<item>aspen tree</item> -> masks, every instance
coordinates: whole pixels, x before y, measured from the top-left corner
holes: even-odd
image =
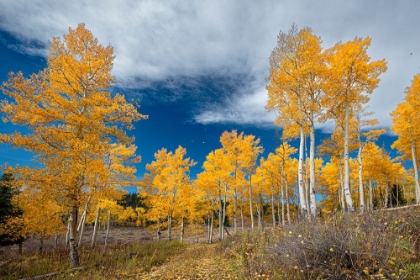
[[[328,78],[323,87],[326,97],[322,99],[323,105],[328,111],[324,119],[333,118],[343,120],[344,132],[344,193],[348,211],[353,212],[355,211],[352,200],[350,190],[349,157],[349,126],[351,117],[354,115],[354,111],[360,108],[359,106],[367,103],[369,99],[368,94],[371,94],[380,81],[379,76],[387,70],[385,59],[370,62],[370,58],[367,54],[367,50],[372,40],[368,37],[364,39],[357,37],[355,39],[346,43],[338,43],[327,51],[327,58],[329,69]]]
[[[172,240],[172,224],[175,212],[182,213],[183,209],[179,211],[180,204],[178,200],[182,201],[184,198],[180,194],[183,188],[189,188],[189,168],[197,164],[189,158],[183,158],[186,154],[186,148],[179,146],[174,153],[168,151],[164,148],[155,153],[155,161],[146,165],[146,169],[150,172],[145,174],[144,178],[140,184],[148,193],[148,202],[150,207],[147,215],[150,220],[158,222],[166,217],[167,225],[167,236],[168,240]]]
[[[79,209],[88,193],[133,183],[135,168],[123,164],[124,159],[131,159],[130,163],[139,162],[134,153],[133,138],[126,135],[125,129],[133,129],[133,122],[146,118],[138,112],[136,106],[127,102],[121,94],[112,94],[109,90],[115,79],[111,74],[114,56],[112,46],[101,46],[88,29],[82,23],[75,29],[69,28],[69,33],[60,38],[56,37],[52,39],[46,69],[27,78],[21,73],[10,73],[8,81],[0,88],[10,101],[3,101],[0,106],[0,111],[6,116],[2,119],[27,128],[30,133],[24,134],[18,132],[7,134],[0,134],[0,141],[35,153],[35,158],[44,168],[33,168],[33,176],[39,177],[40,181],[47,179],[49,188],[43,191],[52,192],[60,198],[68,209],[69,216],[70,266],[80,265],[76,241],[77,235],[76,229]],[[121,163],[114,172],[113,167],[109,168],[108,158],[112,149],[112,143],[118,143],[122,153],[116,156],[122,159]],[[48,177],[40,178],[41,174]]]
[[[226,205],[227,194],[224,186],[226,181],[229,176],[229,172],[227,162],[225,158],[226,156],[223,149],[221,148],[211,152],[206,156],[206,160],[203,164],[204,171],[197,175],[198,179],[204,187],[206,181],[207,187],[213,194],[216,198],[218,202],[218,220],[219,240],[223,240],[224,214],[224,205]]]
[[[420,73],[414,77],[410,86],[406,88],[405,93],[406,94],[405,101],[399,104],[395,110],[390,114],[394,125],[390,128],[399,138],[393,143],[392,148],[396,149],[403,155],[403,159],[411,159],[413,164],[415,185],[416,204],[420,204],[420,187],[418,171],[418,155],[419,151],[418,147],[418,143],[420,139],[420,126],[419,119],[420,97],[419,99],[420,91]]]
[[[322,51],[320,37],[313,35],[311,28],[305,28],[299,31],[296,25],[293,25],[290,31],[286,34],[282,32],[278,35],[277,45],[270,57],[270,73],[268,78],[269,84],[267,87],[268,93],[268,101],[266,107],[268,111],[274,111],[278,112],[275,124],[283,127],[287,135],[295,137],[299,134],[300,139],[299,154],[299,198],[302,215],[306,217],[308,209],[305,205],[309,204],[312,217],[316,215],[315,180],[315,168],[314,164],[315,154],[315,122],[322,112],[321,102],[323,93],[322,88],[322,80],[326,73],[325,57]],[[304,191],[303,165],[304,141],[307,130],[309,130],[310,140],[310,158],[309,193],[310,204],[306,202]],[[299,128],[297,133],[296,125]]]
[[[363,127],[369,126],[373,126],[379,123],[379,121],[375,119],[365,119],[374,113],[368,112],[367,113],[364,109],[360,109],[355,112],[355,116],[354,129],[357,134],[358,146],[358,152],[357,161],[359,165],[358,175],[359,205],[359,210],[362,214],[365,209],[365,203],[363,181],[363,165],[362,156],[363,148],[367,143],[371,142],[376,141],[378,137],[387,131],[385,129],[371,130],[364,132],[362,131]]]

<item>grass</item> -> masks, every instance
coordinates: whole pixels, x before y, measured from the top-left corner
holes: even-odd
[[[269,229],[262,232],[247,232],[225,240],[221,246],[222,250],[228,253],[231,259],[235,259],[236,267],[241,273],[240,278],[245,279],[261,278],[278,279],[420,279],[420,212],[417,206],[417,210],[383,211],[361,215],[355,214],[339,213],[331,217],[310,223],[300,223],[276,229]]]
[[[80,260],[82,264],[87,269],[69,272],[67,276],[72,276],[72,279],[106,279],[125,278],[130,275],[134,275],[149,271],[152,267],[160,265],[170,258],[183,252],[186,248],[186,244],[176,241],[159,241],[161,242],[140,243],[121,245],[116,244],[108,247],[105,252],[103,246],[98,246],[94,249],[82,248],[79,251]],[[47,254],[42,254],[24,255],[15,259],[0,269],[0,279],[15,279],[24,278],[47,274],[53,272],[61,272],[66,273],[69,267],[68,251],[65,247],[60,249],[54,250]]]
[[[277,228],[268,228],[263,231],[255,230],[233,235],[219,243],[211,245],[205,244],[182,243],[178,241],[145,242],[122,245],[113,244],[104,252],[104,247],[98,247],[92,250],[87,247],[80,249],[80,259],[85,269],[61,274],[59,278],[86,279],[293,279],[420,279],[420,207],[394,211],[379,211],[362,215],[356,214],[340,213],[311,222],[301,222]],[[68,267],[68,251],[64,248],[45,254],[27,254],[14,259],[8,263],[0,266],[0,279],[16,279],[49,273],[55,271],[66,271]]]

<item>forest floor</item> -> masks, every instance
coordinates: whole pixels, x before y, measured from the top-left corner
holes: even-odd
[[[239,234],[232,234],[232,230],[228,229],[232,235],[219,242],[214,231],[214,244],[208,244],[204,225],[188,228],[183,242],[179,242],[179,228],[173,230],[173,241],[164,241],[167,232],[161,231],[161,241],[157,242],[156,232],[137,227],[115,227],[110,230],[107,247],[103,246],[106,232],[103,228],[99,231],[95,248],[91,248],[90,243],[92,228],[87,228],[83,236],[83,244],[79,248],[81,267],[76,270],[69,270],[69,251],[64,245],[64,237],[60,235],[56,249],[54,237],[44,241],[43,251],[39,252],[39,239],[31,238],[24,242],[22,255],[17,255],[17,246],[13,246],[0,248],[0,279],[44,279],[46,275],[56,272],[50,279],[211,279],[291,279],[295,280],[318,279],[420,279],[420,206],[412,206],[390,211],[376,211],[362,215],[339,212],[313,222],[297,221],[293,224],[262,230],[239,230]]]
[[[218,249],[218,244],[190,244],[182,255],[172,257],[167,262],[160,266],[153,267],[149,272],[145,272],[137,275],[132,279],[238,279],[234,264],[231,260],[227,259],[224,254],[221,254]]]

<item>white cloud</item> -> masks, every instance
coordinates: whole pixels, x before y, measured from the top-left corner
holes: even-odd
[[[267,91],[263,88],[250,93],[241,93],[236,95],[230,100],[224,100],[223,104],[212,105],[208,107],[196,116],[195,117],[195,121],[202,124],[215,123],[224,123],[249,124],[261,126],[272,126],[275,118],[275,113],[270,113],[265,110],[265,106],[267,101]]]
[[[196,120],[202,122],[219,122],[236,120],[248,123],[264,123],[275,118],[264,111],[264,78],[268,72],[268,58],[276,42],[276,36],[280,30],[287,31],[294,21],[299,27],[310,26],[315,34],[322,37],[325,47],[330,47],[340,40],[346,41],[358,36],[371,36],[373,40],[369,53],[373,59],[387,58],[389,69],[382,77],[382,82],[374,93],[369,106],[383,125],[390,125],[389,114],[403,98],[405,88],[415,74],[420,72],[420,38],[416,33],[420,28],[418,13],[420,3],[415,0],[407,1],[330,1],[326,0],[282,1],[268,0],[256,1],[234,0],[230,1],[216,0],[191,1],[173,0],[116,1],[112,0],[81,1],[33,0],[2,0],[0,4],[0,29],[10,33],[20,39],[21,43],[15,47],[29,54],[46,55],[47,43],[53,36],[63,36],[70,27],[74,28],[83,21],[103,45],[112,44],[115,52],[114,72],[121,87],[136,88],[150,87],[156,82],[200,77],[212,75],[236,78],[237,74],[255,78],[242,82],[243,86],[225,96],[220,110],[208,110],[216,104],[204,104],[201,111],[197,112]]]

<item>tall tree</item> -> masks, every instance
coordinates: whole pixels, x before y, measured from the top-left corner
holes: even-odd
[[[371,130],[363,132],[362,129],[367,126],[371,126],[375,125],[379,123],[379,121],[375,119],[367,119],[365,118],[373,114],[372,112],[366,112],[364,108],[363,108],[356,111],[354,115],[354,129],[357,133],[358,145],[358,152],[357,161],[359,165],[358,175],[359,195],[359,210],[362,214],[365,209],[365,203],[363,181],[363,165],[362,156],[363,148],[367,143],[375,141],[382,134],[386,132],[386,129]]]
[[[404,102],[399,104],[395,110],[390,114],[393,122],[393,126],[391,126],[391,130],[399,137],[393,144],[392,147],[398,150],[402,154],[405,159],[411,159],[414,171],[415,187],[416,203],[420,204],[420,187],[418,171],[418,154],[419,152],[418,145],[420,138],[419,107],[420,109],[420,74],[414,77],[411,86],[405,89],[406,96]]]
[[[164,148],[155,153],[155,161],[146,165],[146,169],[150,172],[145,174],[144,178],[140,184],[149,194],[148,198],[150,205],[148,213],[150,220],[159,222],[165,218],[167,218],[168,240],[172,240],[172,221],[175,213],[180,213],[182,218],[182,214],[186,207],[184,202],[189,199],[184,194],[189,193],[186,189],[191,188],[191,183],[189,179],[189,168],[197,164],[189,158],[183,158],[186,154],[186,148],[179,146],[174,153],[168,151]]]
[[[310,208],[312,216],[316,216],[315,181],[315,123],[322,110],[321,103],[323,91],[322,90],[322,81],[326,71],[325,57],[322,51],[320,37],[313,35],[311,28],[305,28],[299,31],[296,25],[293,25],[290,31],[286,34],[282,32],[278,35],[277,45],[270,57],[270,74],[268,78],[269,84],[267,87],[269,99],[265,108],[270,111],[277,111],[278,115],[275,121],[277,125],[284,127],[286,132],[295,138],[297,131],[300,137],[299,158],[299,191],[300,205],[302,209],[302,213],[305,217],[307,212],[304,193],[303,164],[303,153],[304,146],[305,130],[309,128],[310,142],[310,173],[309,178]],[[298,131],[295,127],[299,127]]]
[[[323,87],[326,94],[322,101],[324,106],[327,110],[326,118],[334,118],[342,121],[344,125],[344,193],[348,211],[354,212],[353,202],[351,197],[350,188],[349,159],[349,124],[355,110],[359,109],[361,105],[366,103],[370,100],[367,94],[371,94],[376,87],[380,80],[379,75],[387,70],[385,59],[370,62],[370,58],[367,54],[367,50],[372,40],[368,37],[364,39],[356,37],[355,39],[346,43],[338,43],[327,51],[327,58],[329,69],[328,78]]]
[[[134,180],[135,167],[125,166],[123,162],[115,159],[138,161],[134,153],[133,138],[127,136],[124,128],[133,129],[132,122],[146,117],[137,112],[136,106],[127,102],[121,94],[112,94],[109,90],[115,79],[111,74],[114,56],[112,46],[101,46],[88,29],[82,23],[75,29],[69,28],[69,33],[62,38],[56,37],[52,39],[46,69],[27,78],[21,73],[9,75],[9,80],[3,84],[0,90],[13,101],[2,101],[0,110],[5,116],[4,120],[26,127],[30,133],[24,134],[18,132],[7,134],[0,134],[0,142],[10,144],[18,148],[23,148],[36,154],[35,159],[44,167],[33,169],[33,178],[37,177],[41,182],[47,176],[49,189],[43,190],[53,192],[64,201],[69,213],[70,237],[70,265],[75,266],[79,265],[76,238],[76,229],[79,208],[87,193],[123,185]],[[118,143],[119,152],[114,154],[114,163],[110,160],[113,148],[112,143]]]
[[[245,135],[242,131],[239,135],[235,129],[231,132],[226,131],[221,135],[220,140],[228,163],[230,175],[230,187],[232,192],[233,202],[233,220],[235,233],[237,233],[237,213],[238,201],[240,194],[245,190],[244,185],[246,181],[244,176],[248,175],[249,179],[255,167],[256,161],[260,153],[262,153],[262,146],[259,145],[260,140],[255,138],[253,135]],[[252,189],[251,180],[249,180],[248,191],[250,206],[251,224],[253,228],[252,198]]]

